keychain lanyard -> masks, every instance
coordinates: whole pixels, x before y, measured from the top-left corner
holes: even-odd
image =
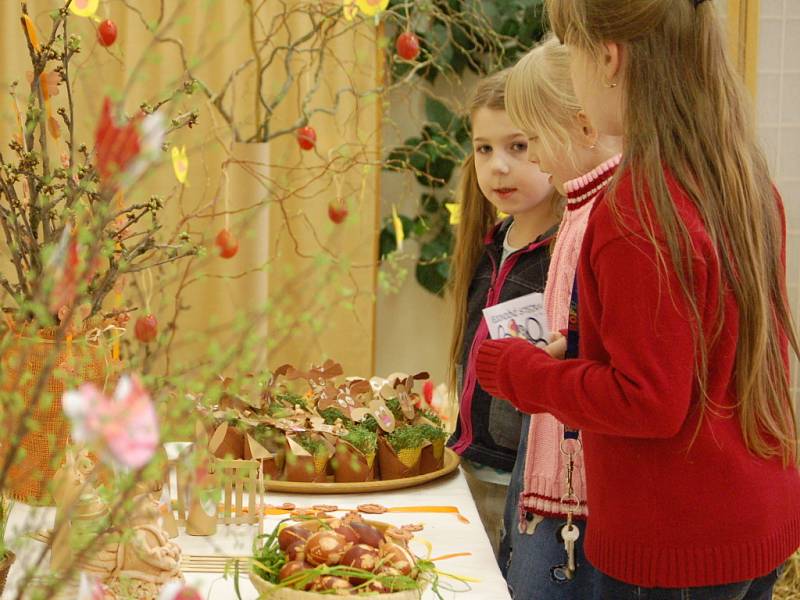
[[[557,532],[557,540],[564,544],[565,552],[567,556],[564,564],[557,565],[551,568],[551,578],[558,583],[565,583],[573,579],[577,568],[574,545],[580,534],[578,527],[573,522],[574,512],[579,505],[579,500],[574,490],[573,483],[574,460],[577,453],[581,450],[582,444],[579,438],[579,430],[565,427],[563,438],[560,444],[560,450],[567,460],[567,465],[565,475],[565,492],[560,501],[561,509],[567,516],[567,520]],[[578,300],[577,275],[572,288],[570,304],[565,359],[577,358],[579,338],[578,325]]]

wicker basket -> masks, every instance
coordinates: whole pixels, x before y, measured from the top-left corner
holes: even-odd
[[[286,587],[280,587],[263,579],[250,568],[250,579],[260,596],[261,600],[329,600],[343,596],[328,593],[324,594],[315,592],[297,590]],[[421,600],[423,594],[430,582],[421,575],[417,581],[420,585],[419,589],[377,594],[344,596],[345,597],[358,598],[362,597],[371,600]],[[365,521],[383,532],[389,527],[388,523],[370,520]],[[313,523],[308,523],[306,527],[312,527]]]
[[[785,565],[783,575],[776,585],[773,594],[773,600],[800,600],[800,551],[788,559]]]
[[[263,600],[331,600],[331,598],[341,598],[342,596],[297,590],[284,587],[279,587],[264,580],[251,570],[250,575],[251,581]],[[424,589],[406,590],[397,592],[381,594],[371,594],[362,597],[372,600],[421,600]],[[359,598],[359,595],[348,596],[354,598]]]
[[[47,488],[57,468],[68,440],[69,426],[62,409],[61,400],[65,387],[91,382],[102,389],[107,388],[107,376],[110,372],[110,354],[105,346],[87,338],[87,331],[98,331],[96,326],[77,333],[69,344],[63,345],[55,357],[55,367],[46,380],[41,398],[33,397],[39,375],[55,349],[56,328],[43,329],[33,336],[13,330],[2,324],[0,331],[0,341],[4,349],[0,358],[0,406],[13,406],[13,396],[17,394],[23,410],[38,400],[29,417],[32,424],[21,443],[21,450],[8,473],[5,492],[14,499],[37,504],[53,504]],[[4,424],[12,436],[19,426],[20,413],[15,411],[2,415]],[[9,447],[9,436],[0,439],[0,460],[5,460]]]

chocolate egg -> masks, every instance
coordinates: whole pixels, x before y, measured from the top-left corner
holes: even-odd
[[[305,559],[313,565],[326,564],[330,566],[338,564],[342,557],[348,549],[350,545],[342,535],[333,531],[324,530],[313,534],[307,541],[305,547]]]
[[[284,527],[279,533],[278,538],[280,549],[285,552],[291,544],[299,540],[306,540],[314,533],[301,524]]]
[[[364,523],[352,522],[349,526],[357,533],[360,542],[376,548],[379,548],[381,544],[384,540],[383,535],[379,530],[372,526]]]

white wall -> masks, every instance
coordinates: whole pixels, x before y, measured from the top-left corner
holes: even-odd
[[[787,214],[787,273],[789,294],[796,319],[800,319],[800,0],[761,0],[758,67],[757,112],[759,131],[770,165],[771,171],[782,194]],[[800,400],[797,361],[793,360],[793,389],[796,401]]]

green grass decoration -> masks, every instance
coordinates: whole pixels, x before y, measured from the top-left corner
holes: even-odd
[[[254,570],[257,575],[266,581],[277,584],[280,570],[286,562],[286,557],[280,549],[278,541],[278,535],[282,525],[291,521],[293,519],[285,519],[280,521],[273,531],[268,534],[261,534],[256,537],[253,542],[253,560]],[[258,542],[263,538],[267,538],[262,546],[259,549]]]
[[[447,438],[447,432],[440,428],[432,425],[423,423],[415,426],[419,428],[421,435],[423,435],[426,440],[433,442]]]
[[[349,443],[362,453],[367,455],[375,452],[377,447],[377,433],[371,430],[367,427],[363,425],[355,425],[349,428],[347,435],[341,437],[342,440]]]
[[[304,410],[308,410],[309,408],[304,397],[296,393],[288,391],[282,391],[274,394],[273,397],[276,402],[294,408],[295,406],[299,406]]]
[[[417,415],[422,417],[430,421],[439,428],[443,428],[443,423],[440,417],[436,413],[429,409],[425,408],[420,408],[422,409],[417,409]]]
[[[253,438],[261,445],[267,447],[267,445],[282,445],[286,435],[281,431],[268,425],[261,424],[254,429],[252,433]]]
[[[327,453],[327,448],[323,440],[313,435],[306,433],[301,433],[294,438],[299,444],[313,456],[318,456]]]
[[[360,424],[371,431],[377,433],[379,429],[379,425],[376,419],[371,415],[367,415],[363,421]]]
[[[399,398],[392,398],[386,401],[386,405],[395,417],[396,421],[401,422],[405,422],[406,420],[401,408]]]
[[[386,438],[392,448],[397,452],[409,448],[417,448],[422,446],[428,439],[426,436],[426,430],[420,425],[408,425],[397,429],[393,432],[386,435]]]
[[[347,427],[352,421],[346,417],[342,411],[335,407],[328,407],[318,412],[327,425],[334,425],[338,419]]]

